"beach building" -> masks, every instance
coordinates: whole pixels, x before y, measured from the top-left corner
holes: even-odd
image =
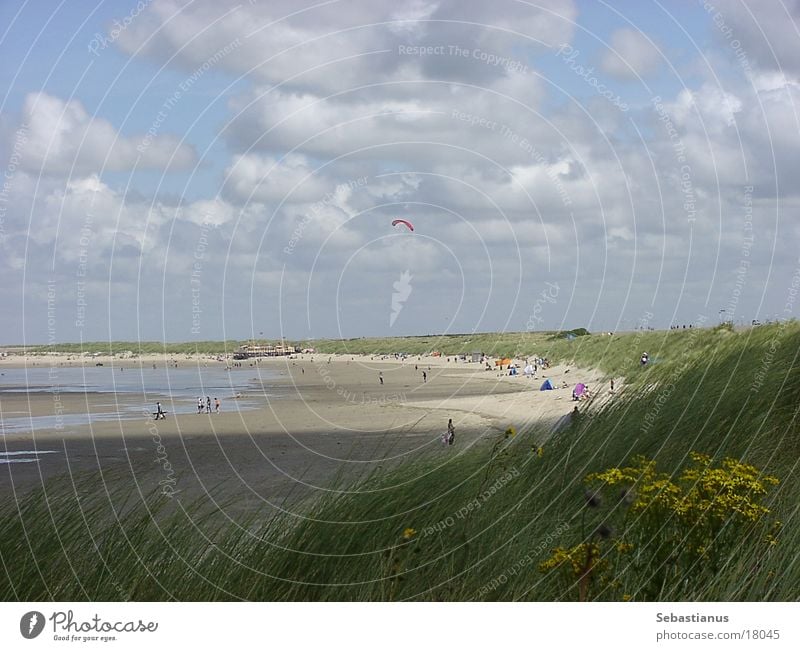
[[[239,346],[234,353],[233,359],[242,359],[279,356],[291,355],[298,351],[296,347],[282,341],[277,344],[258,344],[252,343]]]

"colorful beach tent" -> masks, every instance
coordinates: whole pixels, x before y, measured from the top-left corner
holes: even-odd
[[[555,389],[554,388],[550,380],[551,379],[546,379],[540,388],[540,391],[551,390]]]
[[[584,384],[582,383],[578,383],[575,387],[574,392],[573,392],[575,396],[580,396],[584,393],[586,388]]]

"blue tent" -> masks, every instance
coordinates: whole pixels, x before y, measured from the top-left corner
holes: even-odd
[[[555,389],[554,388],[550,380],[551,379],[546,379],[540,388],[540,391],[551,390]]]

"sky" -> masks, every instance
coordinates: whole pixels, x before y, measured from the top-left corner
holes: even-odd
[[[799,280],[800,0],[569,1],[341,0],[94,0],[3,0],[0,7],[0,343],[40,343],[115,340],[304,339],[587,328],[592,332],[731,321],[737,324],[792,318]]]

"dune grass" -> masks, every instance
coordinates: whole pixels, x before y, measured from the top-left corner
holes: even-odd
[[[723,328],[530,341],[535,353],[626,378],[625,387],[603,409],[582,414],[568,427],[551,436],[545,430],[511,431],[466,449],[430,451],[309,504],[294,515],[255,510],[233,523],[201,502],[187,504],[155,495],[140,503],[126,496],[123,486],[110,494],[93,489],[92,478],[50,485],[6,507],[0,521],[0,597],[7,600],[211,600],[222,599],[279,600],[794,600],[800,596],[800,547],[798,463],[800,444],[798,425],[800,326],[791,322],[736,332]],[[752,482],[771,475],[781,481],[759,493],[740,483],[757,516],[747,521],[712,495],[708,507],[723,508],[710,533],[697,530],[708,522],[704,515],[695,520],[664,508],[636,512],[618,486],[604,485],[601,501],[587,475],[634,464],[638,455],[655,462],[659,471],[676,483],[692,464],[691,452],[707,455],[714,474],[728,457],[753,470]],[[574,569],[569,561],[543,572],[555,549],[581,550]],[[642,369],[637,360],[645,349],[654,363]],[[703,551],[684,553],[702,539]],[[651,495],[656,501],[668,493],[666,488]],[[644,483],[630,494],[645,495]],[[589,544],[598,555],[586,558]]]
[[[392,354],[396,352],[405,352],[411,354],[425,354],[435,350],[443,351],[450,355],[483,351],[490,355],[512,355],[515,351],[532,350],[543,342],[551,340],[555,336],[563,336],[567,333],[539,332],[518,333],[489,333],[377,338],[358,338],[354,339],[293,341],[286,342],[304,348],[313,348],[321,353],[336,354]],[[68,354],[97,353],[109,355],[122,353],[183,355],[196,354],[229,354],[242,344],[274,344],[275,340],[246,340],[174,342],[143,341],[139,342],[122,341],[70,343],[59,343],[48,345],[12,346],[16,350],[24,350],[29,354],[45,354],[55,352]]]

